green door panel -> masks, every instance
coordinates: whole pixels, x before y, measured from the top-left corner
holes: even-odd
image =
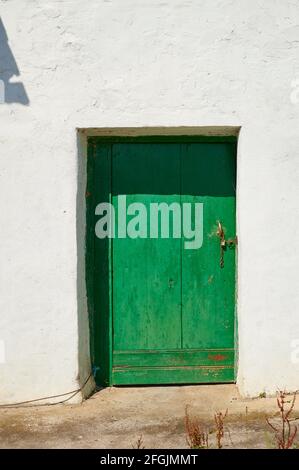
[[[114,238],[112,251],[113,267],[113,350],[164,349],[180,347],[181,313],[181,266],[180,239],[142,238],[133,239],[127,238]],[[150,202],[165,203],[179,202],[180,182],[180,148],[176,145],[151,144],[118,144],[113,146],[112,156],[112,200],[117,213],[117,196],[126,195],[127,205],[135,202],[144,204],[148,211]],[[127,216],[127,223],[133,217]],[[167,173],[167,181],[164,180]]]
[[[88,162],[87,246],[88,275],[87,280],[92,339],[91,348],[96,380],[99,385],[194,383],[233,382],[235,377],[235,247],[225,249],[223,269],[220,265],[220,241],[217,235],[217,222],[221,221],[227,239],[235,236],[236,143],[231,140],[224,142],[195,141],[189,142],[183,136],[180,142],[135,139],[104,141],[94,139],[89,143]],[[203,203],[203,245],[197,249],[186,249],[184,238],[174,238],[170,228],[170,238],[161,238],[161,218],[156,238],[149,238],[150,224],[146,225],[148,232],[137,238],[129,238],[124,231],[125,225],[134,219],[134,215],[127,215],[125,222],[119,219],[118,196],[126,197],[126,204],[143,203],[149,216],[151,203],[165,204]],[[94,234],[94,225],[98,219],[93,213],[98,202],[113,202],[115,210],[115,238],[99,240]]]
[[[87,275],[86,280],[87,287],[88,305],[90,316],[91,346],[91,357],[95,372],[96,381],[102,385],[108,385],[111,383],[112,367],[112,320],[111,297],[112,286],[111,277],[111,240],[107,238],[100,239],[95,236],[95,225],[96,221],[95,210],[96,205],[102,202],[111,202],[111,145],[102,144],[97,146],[93,145],[89,145],[88,152],[88,176],[86,196],[87,208],[87,230],[86,234],[87,248],[87,267],[86,271]]]
[[[189,367],[201,365],[202,366],[211,366],[216,364],[221,367],[233,365],[234,353],[234,349],[188,349],[166,350],[158,350],[144,350],[134,351],[134,355],[131,351],[114,351],[113,358],[113,363],[115,367],[121,367],[126,365],[130,361],[131,365],[137,367],[141,365],[148,367],[174,367],[189,366]]]
[[[130,370],[126,367],[114,367],[113,376],[113,384],[117,385],[160,384],[179,384],[214,383],[229,383],[234,381],[234,365],[225,367],[217,366],[207,366],[209,367],[200,366],[154,367],[130,367]]]
[[[217,221],[221,222],[224,228],[226,237],[234,237],[236,233],[235,218],[235,190],[236,182],[235,159],[235,147],[231,144],[215,144],[200,143],[183,145],[182,170],[182,202],[203,202],[203,220],[204,234],[202,247],[197,250],[182,250],[182,297],[183,311],[182,315],[183,343],[183,348],[234,348],[235,272],[235,248],[227,249],[224,254],[224,268],[220,269],[220,243],[217,233]]]

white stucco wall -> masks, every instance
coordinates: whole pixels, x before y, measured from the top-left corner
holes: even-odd
[[[77,388],[89,373],[88,331],[84,284],[84,189],[85,181],[83,148],[77,140],[76,128],[146,126],[241,126],[238,157],[238,225],[239,247],[238,291],[239,359],[238,385],[243,394],[255,395],[264,390],[273,393],[279,387],[294,390],[299,387],[299,365],[292,362],[292,340],[299,339],[299,95],[292,86],[292,81],[299,79],[299,2],[295,0],[113,0],[66,1],[43,0],[0,0],[0,12],[11,50],[21,74],[15,79],[23,83],[29,100],[28,105],[17,103],[0,103],[0,343],[0,403],[7,403],[63,393]],[[0,52],[0,75],[4,71]]]

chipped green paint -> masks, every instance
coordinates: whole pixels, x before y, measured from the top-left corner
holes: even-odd
[[[91,327],[91,349],[97,384],[103,385],[230,382],[234,381],[235,347],[235,249],[226,249],[224,268],[219,266],[220,244],[217,235],[217,221],[221,220],[227,237],[235,237],[236,137],[213,140],[201,137],[169,139],[154,136],[150,138],[90,138],[89,143],[88,159],[87,210],[87,286]],[[184,250],[182,239],[140,239],[120,238],[99,240],[94,234],[95,217],[94,208],[100,202],[112,202],[117,208],[117,196],[126,194],[127,203],[141,202],[147,207],[152,202],[199,202],[204,203],[204,237],[203,246],[196,250]]]

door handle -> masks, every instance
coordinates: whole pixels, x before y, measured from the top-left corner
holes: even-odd
[[[217,232],[217,236],[219,237],[220,241],[220,268],[224,268],[224,253],[227,247],[232,248],[232,247],[237,245],[238,241],[236,236],[233,238],[225,239],[225,235],[223,227],[220,221],[218,221],[217,224],[218,225]]]

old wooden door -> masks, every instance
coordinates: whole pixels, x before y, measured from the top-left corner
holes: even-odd
[[[102,384],[148,384],[234,382],[235,346],[235,243],[225,245],[224,238],[235,238],[236,143],[231,139],[214,141],[183,138],[175,142],[173,138],[98,140],[94,138],[89,143],[88,214],[88,261],[93,267],[88,283],[92,321],[93,357],[97,381]],[[134,217],[134,203],[143,204],[150,224],[150,205],[155,202],[168,204],[203,203],[203,243],[199,249],[186,249],[183,235],[176,239],[170,229],[168,238],[161,238],[161,226],[157,238],[150,238],[150,226],[142,237],[132,238],[127,236],[127,225]],[[93,233],[98,219],[94,209],[99,202],[109,202],[115,207],[115,238],[98,239]],[[119,196],[125,196],[126,208],[132,207],[124,217],[121,212]],[[223,228],[222,237],[218,227]]]

